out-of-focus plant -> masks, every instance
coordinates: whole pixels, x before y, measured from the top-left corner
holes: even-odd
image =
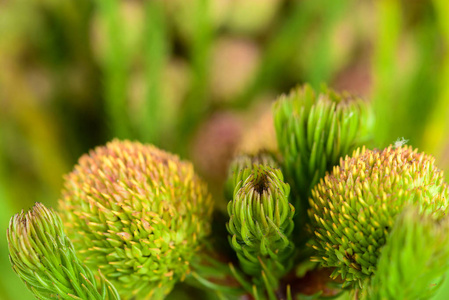
[[[373,278],[368,289],[364,293],[364,299],[429,299],[433,296],[440,286],[449,267],[449,251],[448,218],[439,219],[434,215],[427,213],[423,214],[421,209],[412,206],[405,209],[398,217],[387,239],[386,244],[379,258],[376,274]],[[410,265],[410,261],[415,262]]]

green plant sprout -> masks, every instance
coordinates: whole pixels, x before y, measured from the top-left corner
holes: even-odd
[[[262,260],[276,278],[280,278],[291,266],[291,256],[294,251],[294,245],[290,238],[294,227],[293,218],[295,210],[288,200],[290,190],[289,185],[283,182],[283,175],[279,169],[275,169],[267,165],[255,164],[253,166],[239,170],[235,177],[236,184],[233,199],[228,205],[229,221],[227,225],[231,245],[236,252],[243,271],[249,275],[258,275],[262,270]]]
[[[316,91],[306,84],[279,98],[272,106],[279,152],[271,153],[263,149],[257,154],[238,154],[230,165],[228,178],[223,191],[227,201],[227,213],[214,203],[206,185],[195,172],[192,164],[153,146],[136,142],[114,140],[82,156],[72,172],[66,176],[59,204],[59,214],[39,203],[29,212],[16,215],[11,219],[7,234],[12,268],[38,299],[175,299],[177,290],[189,290],[194,299],[266,299],[270,300],[329,299],[431,299],[443,283],[449,267],[449,220],[447,216],[449,191],[442,171],[435,165],[434,158],[400,142],[385,149],[369,149],[373,132],[373,114],[369,103],[345,93],[340,94],[327,88]]]
[[[38,203],[27,213],[20,213],[12,218],[7,233],[10,255],[10,260],[14,270],[38,299],[50,299],[54,298],[61,299],[120,299],[116,290],[104,277],[101,273],[95,278],[92,271],[77,257],[72,243],[65,233],[61,220],[54,210],[46,208],[42,203]]]

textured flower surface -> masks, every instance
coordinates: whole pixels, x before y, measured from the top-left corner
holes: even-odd
[[[93,274],[77,257],[72,243],[64,233],[62,222],[58,215],[52,210],[37,202],[32,210],[26,213],[17,214],[11,219],[7,233],[11,263],[14,270],[38,299],[78,299],[107,300],[120,299],[114,287],[100,275],[98,284]]]
[[[180,160],[177,156],[170,154],[150,145],[145,145],[135,142],[113,140],[105,146],[97,148],[80,158],[79,162],[71,173],[66,176],[60,204],[60,209],[69,234],[73,238],[79,252],[87,264],[98,267],[116,286],[122,297],[126,299],[131,297],[156,299],[163,298],[173,287],[178,280],[183,280],[189,270],[189,262],[200,246],[201,240],[209,234],[213,203],[205,185],[195,174],[191,164]]]
[[[340,274],[346,280],[346,284],[358,281],[361,286],[363,280],[370,277],[375,271],[381,247],[385,244],[387,236],[394,224],[397,216],[403,209],[406,204],[416,204],[421,212],[430,212],[438,219],[446,213],[448,205],[448,191],[443,174],[434,164],[434,157],[418,152],[407,146],[395,148],[391,146],[381,151],[375,150],[356,149],[352,157],[347,157],[317,184],[313,190],[308,211],[311,222],[310,230],[315,238],[311,244],[316,251],[315,261],[321,262],[324,266],[336,268],[333,274],[334,278]]]
[[[250,275],[259,276],[262,268],[260,261],[268,265],[274,275],[279,276],[288,269],[289,260],[294,248],[290,238],[294,226],[293,222],[294,208],[289,202],[288,198],[290,190],[289,185],[283,182],[283,176],[280,170],[266,165],[255,164],[249,167],[242,169],[237,177],[236,183],[233,200],[228,203],[228,211],[230,218],[227,228],[230,235],[230,242],[237,254],[243,270]]]
[[[324,87],[320,92],[316,92],[308,85],[294,89],[287,95],[281,96],[274,105],[274,121],[279,149],[284,158],[283,169],[292,189],[301,200],[304,207],[308,206],[307,200],[314,185],[334,166],[338,164],[340,158],[350,153],[356,148],[363,145],[370,139],[373,122],[371,111],[364,101],[347,93],[340,94]]]

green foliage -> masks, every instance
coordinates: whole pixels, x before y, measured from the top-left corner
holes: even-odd
[[[260,165],[268,166],[277,169],[279,168],[279,164],[272,154],[265,151],[261,151],[254,155],[240,155],[234,158],[229,167],[228,178],[225,185],[225,195],[226,199],[233,199],[234,195],[235,188],[241,180],[246,180],[256,167]]]
[[[312,259],[320,262],[327,267],[335,267],[334,277],[340,276],[346,280],[345,286],[358,281],[361,287],[364,280],[375,274],[379,255],[394,224],[397,216],[407,204],[417,204],[421,212],[430,212],[441,218],[448,208],[448,200],[449,192],[442,172],[434,164],[434,158],[419,152],[411,147],[403,146],[396,148],[391,146],[381,151],[373,150],[357,149],[352,156],[340,161],[340,165],[335,167],[332,173],[325,176],[313,190],[308,213],[311,220],[309,231],[314,235],[312,246],[316,251],[316,256]]]
[[[289,202],[288,198],[290,191],[288,184],[284,183],[281,171],[266,165],[254,164],[248,168],[244,168],[239,171],[235,187],[233,200],[228,205],[229,222],[227,228],[230,235],[230,242],[238,257],[242,268],[248,275],[260,276],[262,269],[262,264],[266,264],[275,278],[280,278],[292,265],[291,257],[294,247],[291,239],[291,235],[294,226],[293,222],[294,208]]]
[[[191,164],[182,161],[177,157],[150,145],[115,140],[105,146],[96,148],[88,155],[81,157],[73,172],[67,176],[60,203],[60,209],[68,233],[78,245],[77,251],[89,267],[100,269],[116,286],[122,297],[127,298],[136,297],[158,299],[164,298],[171,290],[177,281],[184,279],[190,268],[189,263],[210,231],[210,219],[213,207],[213,203],[205,185],[195,174]]]
[[[361,100],[346,93],[340,94],[324,88],[319,92],[315,92],[310,86],[306,85],[293,90],[289,94],[281,96],[274,105],[274,122],[280,151],[283,156],[283,169],[295,192],[295,196],[301,198],[301,205],[306,208],[311,188],[324,176],[326,171],[331,171],[333,166],[337,164],[340,158],[352,152],[355,148],[368,142],[371,135],[372,119],[366,103]]]
[[[86,299],[107,300],[120,299],[113,285],[106,280],[100,272],[98,283],[93,274],[81,261],[76,255],[72,242],[65,234],[61,219],[54,211],[37,202],[32,210],[26,213],[17,214],[11,219],[7,234],[10,254],[10,260],[14,270],[38,299]]]
[[[96,1],[100,15],[104,17],[106,25],[106,35],[110,44],[106,51],[101,65],[104,70],[105,75],[103,84],[105,101],[105,109],[113,131],[116,137],[121,138],[129,137],[131,133],[130,118],[129,110],[126,99],[127,87],[129,83],[126,73],[130,66],[130,59],[126,54],[123,29],[121,25],[119,5],[121,1],[115,0],[109,1]]]
[[[372,300],[383,299],[396,299],[400,300],[411,299],[430,299],[441,285],[444,275],[449,268],[449,218],[440,219],[430,214],[422,214],[421,209],[416,207],[407,207],[398,217],[384,247],[382,249],[377,265],[377,270],[370,283],[363,298]]]

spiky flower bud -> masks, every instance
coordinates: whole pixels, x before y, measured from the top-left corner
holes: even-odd
[[[381,251],[376,271],[366,292],[366,298],[371,300],[392,299],[402,300],[411,299],[430,299],[439,287],[444,275],[449,268],[449,221],[448,216],[439,221],[432,215],[420,213],[419,208],[407,207],[398,217],[385,245]]]
[[[292,186],[292,190],[301,200],[304,207],[308,206],[307,200],[310,195],[311,188],[334,166],[338,164],[340,158],[350,153],[359,146],[364,145],[369,138],[372,119],[369,109],[364,101],[346,93],[340,94],[325,88],[316,93],[308,84],[291,91],[289,95],[282,95],[274,105],[274,121],[279,149],[284,159],[283,165],[286,177]]]
[[[294,226],[292,219],[294,214],[294,208],[288,201],[290,189],[288,184],[284,183],[281,171],[270,166],[254,165],[252,167],[241,170],[238,176],[241,180],[236,184],[233,200],[228,203],[228,211],[230,218],[227,228],[230,235],[230,242],[237,254],[243,270],[250,275],[259,276],[262,268],[260,260],[270,266],[273,276],[279,277],[287,270],[289,265],[287,261],[292,253],[294,247],[291,241],[290,236]]]
[[[375,272],[380,250],[385,243],[387,235],[393,226],[396,218],[405,205],[415,203],[422,212],[427,211],[439,216],[443,215],[448,206],[448,191],[442,172],[434,164],[434,157],[418,152],[407,146],[395,148],[391,146],[381,151],[373,150],[357,149],[352,156],[341,160],[340,165],[334,168],[332,173],[325,176],[313,189],[308,212],[311,220],[311,232],[314,236],[313,247],[317,252],[314,260],[322,262],[324,266],[336,268],[333,274],[334,278],[340,274],[346,280],[346,284],[357,281],[361,284],[363,280],[369,277]]]
[[[60,208],[69,234],[73,237],[80,255],[85,259],[86,264],[99,267],[102,271],[116,286],[121,295],[125,298],[135,297],[139,299],[145,298],[158,299],[164,297],[173,287],[178,280],[183,280],[189,270],[189,262],[199,247],[202,239],[209,233],[213,203],[205,185],[196,175],[191,164],[153,146],[134,142],[114,140],[106,145],[95,149],[87,155],[82,156],[72,172],[66,176],[60,204]]]
[[[260,165],[269,166],[273,168],[279,168],[278,163],[275,158],[270,152],[264,151],[260,151],[254,155],[248,155],[246,154],[240,155],[233,159],[229,167],[228,176],[225,186],[225,196],[228,200],[233,198],[235,188],[239,182],[246,179],[252,172],[254,167],[256,167]]]
[[[11,263],[14,270],[38,299],[95,299],[99,300],[110,299],[120,299],[114,287],[101,276],[98,286],[93,274],[77,257],[72,243],[65,234],[61,219],[52,209],[48,209],[40,203],[36,203],[32,210],[26,213],[17,214],[11,219],[7,233]]]

